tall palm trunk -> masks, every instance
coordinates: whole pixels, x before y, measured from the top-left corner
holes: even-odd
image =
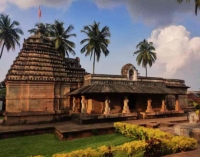
[[[1,58],[3,53],[4,45],[5,47],[5,43],[4,41],[2,48],[0,56],[0,60]]]
[[[94,71],[95,67],[95,53],[94,51],[94,55],[93,66],[93,75],[94,73],[95,69]]]
[[[147,76],[147,64],[145,68],[146,70],[146,78]]]

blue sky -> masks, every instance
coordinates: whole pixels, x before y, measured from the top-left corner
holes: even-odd
[[[189,4],[184,3],[180,5],[176,3],[176,0],[170,0],[166,1],[162,0],[152,0],[151,3],[147,0],[140,1],[134,0],[62,0],[58,1],[50,0],[0,0],[0,12],[3,13],[9,14],[13,20],[19,21],[24,32],[24,34],[21,38],[21,48],[23,39],[28,37],[31,35],[26,30],[33,28],[34,24],[38,22],[38,6],[41,5],[42,15],[41,22],[48,23],[52,23],[56,19],[64,22],[66,27],[71,24],[76,28],[71,32],[77,34],[77,38],[72,38],[70,39],[76,43],[76,56],[80,57],[82,67],[86,69],[87,72],[92,72],[92,62],[89,57],[85,57],[84,54],[80,54],[81,44],[80,46],[80,41],[87,37],[81,33],[81,29],[86,25],[92,24],[94,20],[101,23],[101,27],[106,25],[110,27],[111,35],[109,49],[110,53],[108,57],[101,56],[100,62],[96,64],[95,73],[116,74],[120,74],[121,68],[125,63],[132,63],[138,70],[141,75],[145,75],[145,70],[137,65],[135,60],[137,56],[133,56],[133,52],[136,51],[136,45],[145,38],[155,43],[156,51],[158,55],[158,59],[154,65],[149,69],[148,74],[149,76],[173,78],[182,79],[186,80],[187,85],[192,87],[191,90],[198,90],[200,87],[199,72],[200,48],[197,44],[200,36],[199,23],[200,16],[194,16],[194,6],[193,1]],[[0,80],[3,80],[12,63],[16,57],[20,49],[17,47],[15,51],[7,52],[5,49],[1,60],[0,61]]]

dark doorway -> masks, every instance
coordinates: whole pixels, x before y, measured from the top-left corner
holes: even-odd
[[[129,104],[129,109],[131,110],[136,109],[136,96],[132,94],[128,96],[129,101],[128,106]]]

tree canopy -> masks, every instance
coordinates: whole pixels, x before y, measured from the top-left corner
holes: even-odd
[[[157,56],[155,52],[154,53],[155,49],[152,42],[148,42],[148,41],[144,39],[143,41],[139,43],[136,47],[138,50],[133,53],[137,55],[137,56],[136,60],[138,65],[140,66],[142,63],[142,68],[143,66],[146,70],[146,78],[147,76],[147,65],[149,65],[151,67],[156,60],[157,58]]]
[[[87,37],[87,38],[82,40],[80,43],[82,44],[86,44],[82,47],[81,52],[81,53],[85,53],[85,56],[90,56],[90,61],[93,55],[93,75],[95,71],[95,60],[97,60],[97,63],[100,59],[101,53],[103,53],[106,57],[109,53],[109,51],[107,48],[110,42],[111,41],[107,38],[111,36],[110,31],[108,26],[104,26],[100,31],[100,22],[98,23],[94,22],[92,25],[84,26],[83,30],[80,31],[88,36]]]
[[[69,40],[69,38],[74,37],[76,37],[76,34],[71,34],[71,31],[75,28],[71,25],[69,25],[66,30],[64,27],[64,22],[61,22],[57,20],[55,20],[53,24],[36,23],[35,26],[37,28],[34,28],[27,31],[34,34],[36,34],[39,32],[44,37],[49,37],[54,42],[55,46],[55,47],[62,56],[65,57],[65,56],[69,57],[69,54],[75,55],[76,54],[74,50],[75,46],[75,43]]]
[[[0,46],[2,46],[1,50],[0,59],[1,59],[3,53],[4,47],[9,51],[10,49],[15,50],[15,46],[17,45],[20,46],[19,39],[20,41],[20,35],[24,34],[23,33],[23,31],[18,26],[21,24],[17,21],[11,21],[9,15],[0,14]]]

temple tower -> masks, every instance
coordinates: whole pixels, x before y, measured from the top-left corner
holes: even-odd
[[[80,66],[80,58],[72,59],[68,58],[64,59],[57,51],[54,47],[53,43],[50,39],[43,37],[40,33],[40,29],[38,29],[38,33],[36,35],[32,36],[25,40],[24,40],[23,47],[16,58],[8,72],[6,76],[6,108],[4,124],[10,124],[33,123],[37,122],[52,121],[63,117],[67,115],[69,111],[69,102],[67,99],[66,94],[73,90],[78,88],[83,82],[83,78],[85,74],[85,70]],[[71,62],[75,62],[72,66]]]

